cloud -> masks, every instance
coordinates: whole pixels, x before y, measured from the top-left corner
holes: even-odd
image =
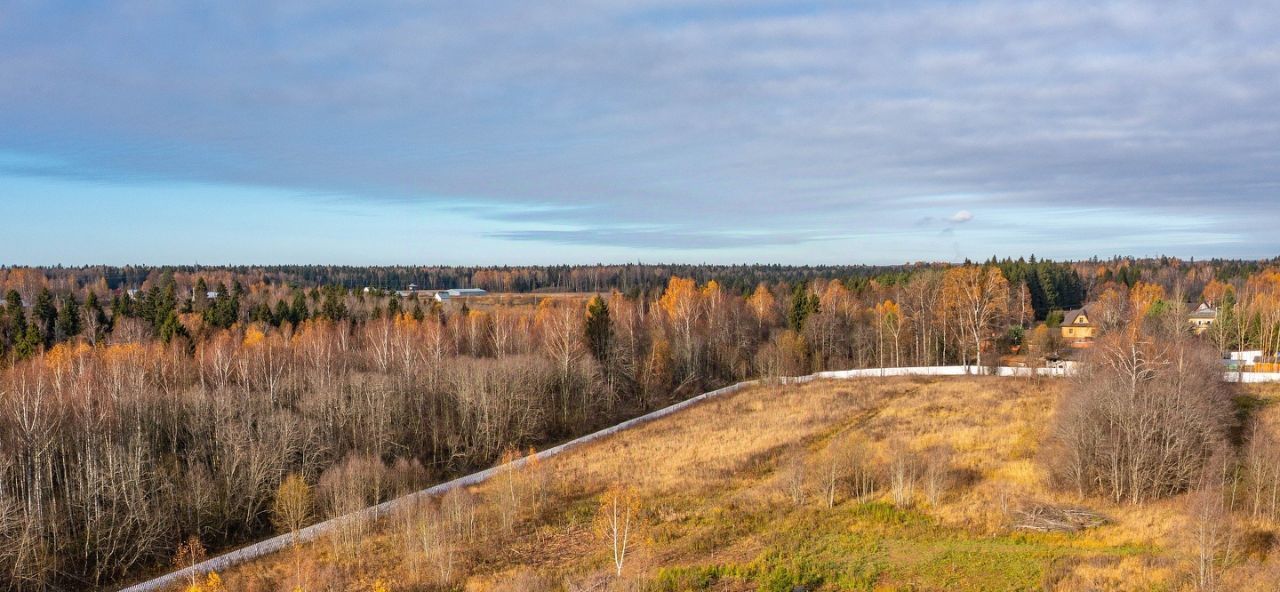
[[[505,240],[546,242],[567,245],[605,245],[665,250],[712,249],[747,247],[766,247],[782,245],[794,245],[823,240],[831,240],[838,237],[779,232],[775,233],[761,232],[754,233],[736,232],[707,232],[667,229],[594,228],[570,230],[521,230],[492,232],[486,236]]]
[[[799,245],[826,236],[947,223],[939,214],[961,206],[1033,217],[1062,204],[1111,212],[1130,207],[1190,219],[1219,214],[1223,201],[1248,205],[1214,223],[1244,233],[1265,250],[1280,244],[1250,219],[1280,216],[1280,37],[1280,14],[1265,2],[1200,3],[1122,2],[1089,5],[986,0],[972,2],[736,4],[651,0],[613,4],[583,0],[553,6],[513,1],[406,6],[401,3],[227,2],[200,8],[123,0],[110,3],[20,4],[0,21],[0,152],[11,154],[10,173],[110,180],[166,180],[274,187],[357,199],[471,204],[485,235],[506,240],[664,248],[670,244],[732,247],[764,232]],[[948,219],[956,225],[972,218],[962,209]],[[605,231],[633,225],[662,230]],[[546,231],[547,226],[596,230]]]
[[[959,210],[950,216],[949,220],[954,223],[960,224],[968,222],[972,220],[974,216],[969,210]]]

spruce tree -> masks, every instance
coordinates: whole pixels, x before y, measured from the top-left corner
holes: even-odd
[[[807,317],[820,311],[820,305],[819,298],[816,294],[808,295],[805,283],[798,283],[793,290],[791,306],[788,315],[788,323],[790,328],[798,332],[802,331],[804,323]]]
[[[55,335],[58,341],[67,340],[80,334],[82,327],[79,306],[74,297],[69,295],[64,300],[62,306],[57,315]]]
[[[278,327],[285,322],[293,322],[291,319],[291,311],[288,304],[284,299],[277,301],[273,317],[273,325]]]
[[[295,326],[310,318],[310,314],[307,304],[307,295],[300,290],[295,292],[290,313],[290,320]]]
[[[203,313],[208,307],[208,287],[206,282],[203,277],[198,279],[193,291],[192,304],[192,311]]]
[[[15,348],[15,356],[19,359],[25,359],[34,355],[39,351],[42,344],[43,338],[37,323],[33,322],[25,323],[25,330],[23,338],[18,342]]]
[[[3,339],[4,345],[10,349],[15,347],[24,339],[26,331],[26,318],[20,294],[15,290],[10,289],[6,294],[3,317],[0,321],[0,329],[4,330]]]
[[[597,294],[589,303],[587,309],[586,334],[592,354],[598,360],[603,362],[607,356],[611,330],[608,304]]]
[[[38,328],[44,347],[50,347],[54,343],[57,318],[58,312],[52,295],[48,289],[44,287],[38,296],[33,312],[35,324]]]

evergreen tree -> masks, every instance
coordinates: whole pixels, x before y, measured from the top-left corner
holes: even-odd
[[[176,310],[170,310],[168,314],[161,323],[158,332],[160,338],[166,344],[170,343],[175,337],[188,337],[188,332],[179,320]]]
[[[332,321],[340,321],[347,317],[348,312],[344,301],[345,291],[341,286],[329,286],[324,290],[323,301],[321,308],[320,315]]]
[[[0,318],[0,351],[14,348],[25,338],[26,328],[26,318],[20,294],[16,291],[11,289],[5,294],[5,303],[3,311],[3,318]]]
[[[23,338],[18,342],[15,348],[15,356],[19,359],[26,359],[36,354],[40,349],[42,344],[43,338],[37,323],[33,322],[25,323],[25,330]]]
[[[38,329],[41,337],[41,342],[46,348],[52,346],[56,335],[56,325],[58,312],[52,295],[48,289],[44,288],[39,294],[33,311],[34,323]]]
[[[230,327],[239,321],[239,297],[235,291],[228,293],[225,285],[220,283],[217,288],[218,294],[205,312],[204,319],[209,326],[225,329]]]
[[[250,321],[262,323],[270,325],[276,325],[271,308],[267,303],[263,302],[253,308],[250,314]]]
[[[819,298],[816,294],[808,295],[805,283],[798,283],[793,290],[791,307],[788,314],[788,323],[791,329],[800,332],[807,317],[820,311],[820,303]]]
[[[273,325],[279,326],[285,322],[293,323],[292,318],[292,312],[284,299],[277,301],[273,317]]]
[[[92,342],[97,343],[110,329],[110,321],[102,307],[96,292],[91,290],[88,294],[83,309],[84,318],[88,319],[91,323],[94,329],[94,334],[90,336]]]
[[[420,301],[415,300],[414,309],[413,307],[412,316],[414,320],[420,322],[425,319],[425,313],[422,308]]]
[[[191,300],[192,304],[191,308],[193,312],[198,312],[202,313],[206,311],[209,305],[208,296],[209,289],[204,278],[200,276],[193,290],[193,296]]]
[[[153,286],[144,300],[142,306],[142,316],[152,325],[153,329],[159,333],[162,327],[169,319],[172,314],[176,320],[177,306],[176,284],[169,275],[168,281],[162,286]]]
[[[294,293],[292,304],[289,317],[290,321],[296,326],[310,318],[310,314],[307,303],[307,296],[303,291],[299,290]]]
[[[69,295],[64,299],[63,304],[57,315],[56,323],[55,338],[59,341],[67,340],[80,334],[82,327],[79,306],[74,297]]]
[[[586,334],[592,354],[598,360],[604,362],[608,353],[608,347],[611,334],[611,329],[608,304],[597,294],[589,303],[587,309]]]

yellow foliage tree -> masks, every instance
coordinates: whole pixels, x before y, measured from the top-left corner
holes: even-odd
[[[256,327],[250,327],[246,330],[243,342],[244,347],[252,347],[261,344],[265,339],[265,333]]]
[[[1142,282],[1137,282],[1130,290],[1129,297],[1131,320],[1136,323],[1141,321],[1155,303],[1165,297],[1164,289],[1161,285]]]
[[[889,298],[882,303],[877,304],[874,309],[878,322],[877,327],[880,338],[880,365],[884,367],[883,339],[886,333],[892,337],[894,344],[894,365],[900,365],[900,346],[901,332],[903,325],[903,319],[901,307]]]
[[[747,304],[758,324],[758,328],[763,328],[764,325],[773,321],[775,313],[776,299],[765,283],[762,282],[758,285],[753,293],[747,300]]]
[[[686,370],[692,366],[694,352],[693,343],[694,327],[701,313],[701,295],[694,280],[672,276],[669,280],[668,286],[659,300],[659,305],[675,328],[678,339],[677,350]]]
[[[998,267],[966,265],[949,269],[944,276],[943,293],[946,306],[958,321],[959,326],[974,351],[976,365],[982,366],[982,345],[988,339],[998,320],[1007,312],[1009,296],[1009,284]]]
[[[294,538],[294,546],[298,543],[297,534],[311,516],[313,504],[313,495],[312,490],[303,477],[296,473],[291,473],[281,483],[272,504],[271,511],[272,522],[278,531],[292,534]]]

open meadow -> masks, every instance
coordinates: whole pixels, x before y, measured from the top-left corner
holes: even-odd
[[[1034,590],[1190,590],[1199,561],[1185,495],[1137,506],[1084,499],[1048,488],[1038,457],[1063,380],[978,378],[867,379],[766,386],[719,399],[502,477],[464,493],[452,494],[373,524],[353,524],[334,537],[222,573],[214,585],[230,590]],[[1274,584],[1280,562],[1269,554],[1275,524],[1243,520],[1220,567],[1222,582],[1241,590],[1262,590]],[[1280,427],[1280,414],[1270,405],[1280,394],[1274,386],[1256,386],[1239,398],[1272,429]]]

